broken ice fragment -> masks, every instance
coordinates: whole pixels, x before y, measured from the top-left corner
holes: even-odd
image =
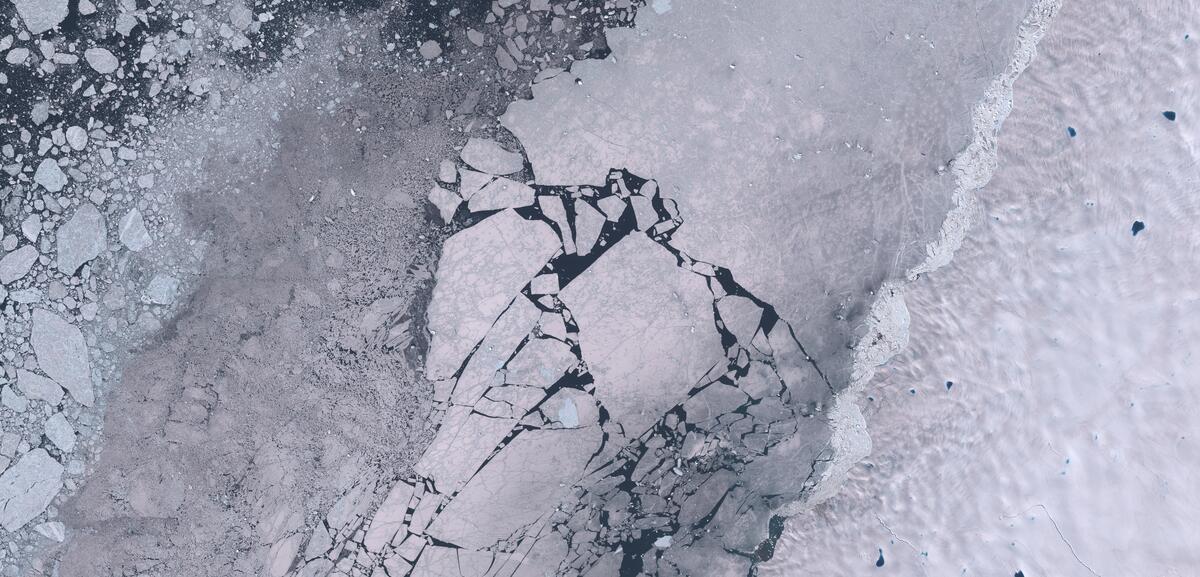
[[[72,451],[76,443],[75,431],[61,411],[51,416],[46,422],[44,426],[44,434],[52,443],[65,453]]]
[[[87,132],[81,126],[71,126],[66,129],[65,137],[68,144],[74,151],[81,151],[86,147],[88,140]]]
[[[33,312],[31,341],[39,365],[43,372],[71,394],[74,399],[85,406],[91,406],[94,400],[92,386],[89,353],[83,335],[78,328],[55,314],[43,309],[38,309]]]
[[[712,299],[704,279],[677,267],[674,255],[644,235],[633,235],[620,241],[560,292],[560,298],[575,316],[581,333],[587,336],[580,342],[583,356],[596,383],[596,396],[627,433],[639,435],[672,406],[686,398],[688,391],[715,365],[723,361],[725,356],[718,334],[713,330]]]
[[[36,125],[41,126],[49,117],[49,102],[44,100],[35,103],[31,108],[30,115],[30,120]]]
[[[44,401],[52,406],[59,405],[64,395],[62,388],[52,380],[32,372],[22,369],[17,369],[17,387],[26,397]]]
[[[438,42],[431,40],[426,40],[419,48],[419,52],[423,59],[428,60],[432,60],[441,55],[442,51],[441,47]]]
[[[619,221],[628,206],[626,201],[615,195],[602,198],[596,203],[609,221]]]
[[[438,210],[440,216],[445,223],[450,223],[453,219],[454,215],[462,201],[458,194],[436,185],[431,188],[428,196],[429,200]]]
[[[42,513],[61,489],[63,467],[42,448],[37,448],[27,453],[18,460],[16,464],[0,475],[0,524],[8,531],[15,531]]]
[[[68,16],[68,0],[11,0],[25,25],[31,34],[37,35],[52,29],[59,25]]]
[[[545,503],[555,503],[569,492],[572,484],[582,473],[589,458],[600,442],[600,432],[596,427],[582,429],[524,431],[485,465],[450,502],[429,527],[429,534],[439,540],[472,549],[482,549],[511,536],[543,515]]]
[[[518,208],[532,205],[534,201],[534,189],[527,185],[505,178],[497,178],[472,196],[468,202],[468,206],[471,212],[479,212],[497,210],[508,208]]]
[[[60,543],[65,540],[65,525],[61,522],[53,521],[39,524],[35,527],[35,531],[47,538]]]
[[[31,242],[35,242],[40,234],[42,227],[42,222],[40,218],[37,214],[32,214],[22,221],[20,228],[25,238]]]
[[[121,219],[119,231],[119,238],[122,244],[123,244],[132,251],[137,252],[146,248],[151,244],[152,240],[143,218],[139,210],[135,207]]]
[[[593,250],[599,238],[606,220],[599,212],[588,203],[581,201],[575,201],[575,244],[577,252],[581,255],[587,255]]]
[[[457,169],[454,163],[448,160],[444,160],[439,163],[438,180],[444,183],[451,184],[457,182]]]
[[[378,508],[367,530],[363,543],[367,550],[373,553],[381,552],[384,546],[403,528],[405,516],[414,491],[414,486],[404,481],[399,481],[392,488],[382,504]]]
[[[762,309],[748,298],[737,296],[726,296],[717,301],[718,311],[726,328],[742,346],[749,346],[758,328],[762,313]]]
[[[557,274],[544,274],[536,277],[530,282],[530,292],[535,295],[548,295],[557,294],[559,290],[559,280]]]
[[[243,5],[235,3],[229,10],[228,14],[230,21],[230,25],[237,30],[244,30],[248,28],[253,21],[253,12],[248,8]]]
[[[460,365],[468,353],[484,336],[495,321],[528,281],[560,247],[557,237],[545,223],[525,220],[510,209],[490,216],[479,223],[450,237],[445,243],[438,269],[438,279],[429,309],[429,328],[433,335],[427,362],[428,377],[435,380],[449,377]]]
[[[107,248],[105,223],[103,217],[95,206],[89,203],[84,203],[67,222],[58,229],[58,268],[63,274],[71,275],[86,262],[95,258]]]
[[[34,176],[34,181],[50,192],[58,192],[62,190],[67,183],[67,178],[65,174],[53,159],[46,158],[40,162]]]
[[[24,277],[29,271],[39,255],[36,249],[31,245],[26,245],[5,255],[0,261],[0,284],[9,284]]]
[[[179,284],[178,280],[172,276],[160,273],[155,273],[147,287],[145,295],[147,299],[150,303],[161,305],[169,305],[173,303],[176,297]]]
[[[658,221],[658,216],[652,205],[651,199],[644,196],[635,196],[630,197],[629,201],[633,205],[637,230],[647,230]]]
[[[482,189],[496,178],[490,175],[471,170],[464,170],[460,172],[461,182],[459,189],[459,193],[464,200],[469,200],[476,193]]]
[[[564,251],[567,254],[574,254],[577,252],[574,240],[572,237],[567,214],[562,198],[556,195],[550,196],[538,196],[537,203],[544,215],[549,218],[558,228],[563,241]]]
[[[5,386],[0,393],[0,404],[17,413],[24,413],[28,408],[28,400],[14,389],[12,386]]]
[[[92,69],[101,74],[108,74],[113,72],[119,67],[119,60],[108,50],[103,48],[95,47],[85,51],[84,56],[85,59]]]
[[[460,154],[463,161],[472,167],[480,171],[496,175],[507,175],[520,171],[523,167],[524,161],[522,155],[506,150],[494,141],[486,139],[470,138]]]

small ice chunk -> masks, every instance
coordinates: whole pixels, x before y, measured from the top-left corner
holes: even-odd
[[[493,176],[472,170],[465,169],[460,172],[461,182],[459,188],[459,193],[463,199],[469,201],[474,194],[481,190],[491,182],[494,178]]]
[[[19,304],[30,304],[42,301],[42,292],[34,286],[30,288],[15,290],[8,294],[8,298]]]
[[[653,226],[658,220],[658,215],[653,206],[651,199],[643,196],[631,196],[629,200],[633,206],[637,230],[644,231]]]
[[[127,12],[123,12],[117,16],[114,23],[117,32],[123,36],[128,37],[132,31],[133,28],[137,26],[138,22],[135,16]]]
[[[445,223],[450,223],[458,207],[462,201],[458,194],[435,185],[430,191],[428,197],[430,201],[439,211],[440,216]]]
[[[107,247],[105,222],[103,217],[95,206],[89,203],[84,203],[67,222],[60,227],[57,232],[58,268],[63,274],[72,275],[82,265],[100,255]]]
[[[517,65],[510,54],[501,46],[497,46],[495,53],[495,57],[499,66],[504,70],[513,71],[517,71]]]
[[[0,404],[17,413],[24,413],[28,408],[28,402],[27,398],[20,394],[11,386],[6,386],[0,393]]]
[[[228,13],[231,26],[238,31],[245,30],[252,24],[254,17],[253,12],[242,4],[236,4],[230,8]]]
[[[155,304],[164,305],[169,305],[174,302],[178,289],[179,281],[172,276],[161,273],[156,273],[152,278],[146,290],[145,294],[148,301]]]
[[[5,255],[0,261],[0,284],[9,284],[24,277],[29,271],[39,255],[38,251],[31,245],[26,245]]]
[[[586,255],[592,251],[598,241],[606,221],[605,217],[589,204],[580,199],[575,201],[575,218],[574,222],[575,234],[575,244],[579,254]]]
[[[80,15],[86,16],[95,13],[97,9],[94,3],[89,0],[80,0],[79,7],[79,11]]]
[[[35,242],[40,234],[42,227],[42,222],[40,217],[36,214],[32,214],[23,220],[20,226],[23,235],[31,242]]]
[[[88,140],[88,135],[85,129],[79,126],[71,126],[66,129],[65,137],[68,144],[74,151],[81,151],[86,147]]]
[[[31,107],[30,119],[34,124],[39,126],[48,120],[49,116],[49,102],[44,100],[36,103]]]
[[[119,65],[119,60],[108,50],[103,48],[95,47],[86,50],[83,56],[92,69],[101,74],[107,74],[115,72]]]
[[[61,411],[51,416],[46,422],[44,426],[44,434],[52,443],[65,453],[72,451],[76,442],[75,430]]]
[[[535,277],[530,284],[530,290],[533,295],[548,295],[557,294],[560,288],[559,283],[559,277],[555,274],[545,274]]]
[[[71,394],[74,399],[85,406],[91,406],[94,400],[89,353],[81,330],[52,312],[42,309],[37,309],[33,312],[31,341],[39,366],[43,372]]]
[[[419,48],[420,55],[426,60],[433,60],[442,54],[442,49],[439,43],[433,40],[426,40]]]
[[[15,531],[45,511],[62,487],[63,466],[40,447],[25,454],[10,468],[0,476],[0,524],[9,532]]]
[[[438,180],[444,183],[451,184],[457,182],[457,169],[454,163],[449,160],[443,160],[439,165]]]
[[[11,0],[29,32],[36,35],[57,27],[68,16],[68,0]]]
[[[28,398],[44,401],[53,406],[57,406],[63,399],[64,393],[61,387],[52,380],[24,369],[17,369],[17,388]]]
[[[620,220],[628,206],[626,201],[617,196],[607,196],[598,201],[599,208],[605,215],[608,220],[615,222]]]
[[[67,178],[55,160],[47,158],[40,162],[34,176],[34,181],[50,192],[58,192],[62,190],[67,183]]]
[[[29,56],[29,49],[22,47],[17,47],[8,51],[5,57],[5,62],[15,66],[23,64]]]
[[[134,208],[121,219],[119,231],[119,238],[122,244],[123,244],[132,251],[138,252],[148,247],[152,242],[149,232],[146,226],[140,210]]]
[[[476,138],[470,138],[460,154],[463,161],[474,168],[483,172],[498,175],[506,175],[514,173],[522,169],[524,164],[524,160],[521,154],[508,151],[492,140]]]
[[[669,548],[673,542],[673,537],[670,535],[666,535],[660,537],[656,539],[654,543],[654,547],[661,549]]]

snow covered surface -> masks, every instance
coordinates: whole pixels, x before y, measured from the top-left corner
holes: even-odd
[[[1194,343],[1200,338],[1200,236],[1194,224],[1200,216],[1197,183],[1199,45],[1188,35],[1200,22],[1189,3],[1067,2],[1040,46],[1038,58],[1016,84],[1014,110],[1000,136],[1000,168],[991,184],[979,192],[982,216],[951,264],[919,280],[906,297],[911,317],[909,348],[878,374],[861,399],[874,449],[835,498],[789,521],[776,558],[762,573],[774,576],[850,574],[913,575],[1186,576],[1200,561],[1195,514],[1200,508],[1195,454],[1200,453],[1200,392]]]

